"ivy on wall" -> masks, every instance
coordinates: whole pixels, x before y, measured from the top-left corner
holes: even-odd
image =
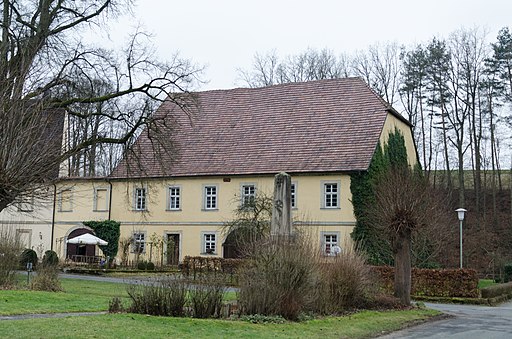
[[[83,222],[84,225],[91,228],[95,232],[96,236],[108,242],[108,245],[103,246],[99,246],[102,250],[104,254],[112,259],[117,255],[120,233],[120,223],[112,220],[106,220],[102,221],[87,221]]]
[[[368,171],[353,173],[351,176],[351,182],[350,187],[352,195],[352,202],[356,219],[356,225],[351,235],[357,246],[367,254],[369,263],[375,265],[393,265],[393,254],[390,246],[387,240],[375,230],[365,213],[365,207],[375,202],[375,188],[380,176],[389,170],[408,165],[407,156],[407,152],[403,135],[397,128],[394,132],[390,132],[388,140],[384,147],[378,144],[370,164]]]

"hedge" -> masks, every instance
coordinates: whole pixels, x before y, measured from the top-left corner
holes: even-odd
[[[243,259],[227,259],[219,257],[206,257],[198,256],[194,257],[190,256],[185,256],[183,262],[181,266],[182,272],[186,277],[191,275],[195,278],[197,274],[202,273],[215,273],[219,272],[229,274],[234,274],[243,262]]]
[[[449,297],[478,298],[479,296],[477,271],[470,269],[422,269],[412,268],[411,295],[416,296]],[[393,293],[394,279],[394,268],[387,266],[373,266],[372,269],[380,279],[381,287],[387,293]]]
[[[512,282],[508,282],[508,283],[493,285],[486,287],[481,289],[482,298],[494,298],[503,295],[512,295]]]

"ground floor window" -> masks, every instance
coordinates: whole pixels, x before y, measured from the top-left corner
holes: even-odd
[[[322,247],[324,255],[330,256],[334,256],[340,253],[341,249],[339,245],[339,234],[335,233],[323,233],[322,236]]]
[[[216,234],[214,233],[204,233],[203,236],[203,253],[208,254],[215,254],[216,252]]]
[[[132,252],[137,253],[143,253],[145,252],[146,238],[146,234],[143,232],[134,232],[133,235],[133,241]]]

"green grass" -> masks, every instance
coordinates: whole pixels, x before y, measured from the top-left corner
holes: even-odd
[[[496,283],[494,280],[490,279],[480,279],[478,285],[478,289],[480,289],[493,285],[497,284]]]
[[[416,321],[421,321],[439,314],[436,310],[416,309],[405,311],[391,311],[387,312],[365,311],[343,317],[330,317],[297,323],[288,322],[283,324],[256,324],[240,321],[159,317],[130,314],[104,315],[81,317],[71,317],[56,319],[40,319],[0,321],[0,332],[3,338],[32,338],[36,337],[55,338],[153,338],[158,337],[199,338],[321,338],[365,338],[402,328],[404,324]]]
[[[103,282],[75,279],[60,279],[64,292],[48,292],[25,290],[0,290],[0,315],[28,314],[33,313],[51,313],[74,312],[87,312],[108,311],[109,301],[114,297],[120,297],[125,299],[128,305],[126,288],[127,284],[107,282]],[[227,292],[225,296],[226,301],[236,300],[236,292]],[[21,286],[25,280],[20,278]]]
[[[104,311],[108,310],[109,301],[115,296],[127,298],[126,288],[125,284],[105,282],[99,282],[75,279],[61,279],[64,292],[48,292],[25,290],[0,290],[0,315],[6,315],[36,313],[84,312]]]
[[[282,324],[256,324],[240,321],[161,317],[131,314],[113,314],[56,318],[44,318],[17,320],[0,320],[0,333],[2,338],[83,338],[87,337],[102,338],[152,338],[156,337],[209,338],[244,337],[251,338],[303,338],[325,337],[348,338],[364,338],[399,329],[412,322],[425,320],[440,313],[436,311],[425,309],[415,309],[403,311],[389,311],[385,312],[365,311],[342,317],[329,317],[297,323],[289,322]],[[43,313],[90,312],[107,310],[109,301],[116,296],[127,298],[126,284],[72,279],[61,279],[64,291],[59,293],[24,290],[0,290],[0,315]],[[231,300],[236,298],[235,292],[227,292],[226,299]]]

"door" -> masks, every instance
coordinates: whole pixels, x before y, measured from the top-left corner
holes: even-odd
[[[180,252],[180,234],[167,234],[167,265],[177,265],[179,264]]]

